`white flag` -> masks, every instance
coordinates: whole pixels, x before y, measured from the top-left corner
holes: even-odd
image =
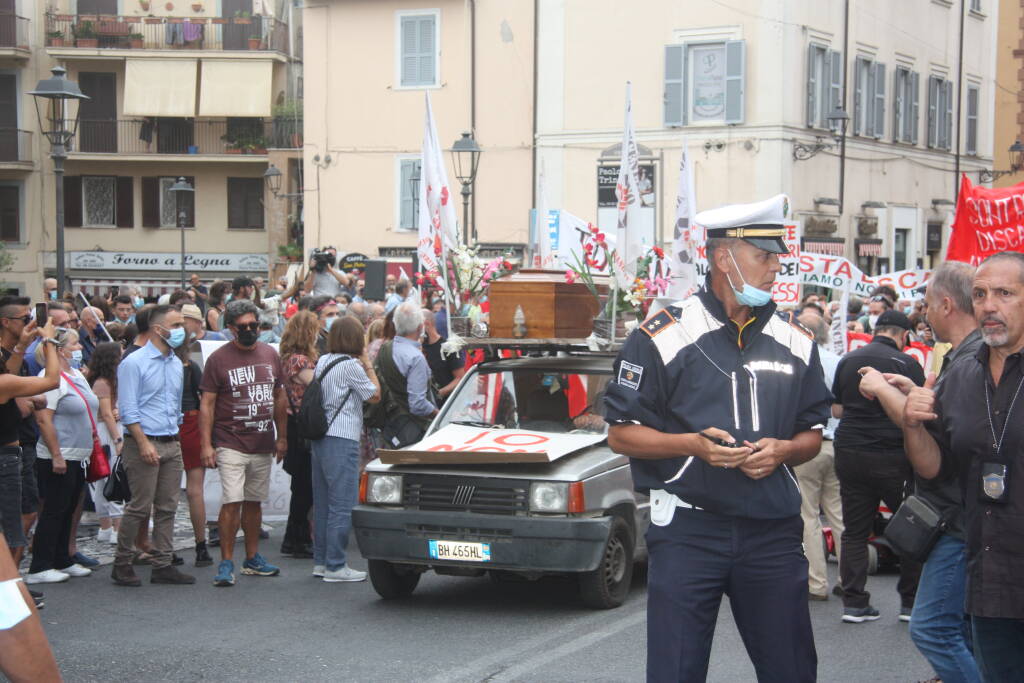
[[[839,307],[836,311],[833,317],[830,331],[833,352],[841,356],[847,352],[847,321],[849,298],[850,293],[848,288],[843,288]]]
[[[445,250],[458,246],[458,231],[452,193],[448,181],[442,151],[439,143],[430,100],[429,92],[425,92],[425,120],[420,175],[419,204],[419,236],[417,250],[422,271],[439,271]]]
[[[539,174],[536,213],[536,226],[537,238],[534,257],[534,267],[548,269],[555,267],[554,256],[552,250],[550,225],[546,193],[545,168],[542,160]]]
[[[677,300],[684,299],[699,288],[695,263],[697,255],[695,228],[693,218],[696,213],[693,166],[688,154],[685,136],[682,143],[682,152],[679,170],[679,178],[672,246],[669,260],[671,265],[671,283],[668,290],[668,297]]]
[[[626,289],[631,287],[635,279],[636,261],[644,255],[644,247],[640,222],[640,211],[638,169],[638,152],[636,144],[631,105],[631,82],[626,84],[625,117],[620,166],[616,189],[618,204],[618,215],[616,235],[618,248],[613,268],[620,287]]]

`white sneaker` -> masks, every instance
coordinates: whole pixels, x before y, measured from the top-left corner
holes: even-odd
[[[119,530],[111,528],[111,531],[109,539],[109,543],[116,546],[118,543],[118,538]]]
[[[105,542],[109,543],[110,541],[111,534],[113,530],[112,528],[102,529],[102,528],[97,531],[96,538],[98,542]]]
[[[327,568],[323,565],[315,565],[311,574],[315,577],[324,577]]]
[[[77,564],[73,564],[58,571],[72,577],[82,577],[91,576],[92,570]]]
[[[58,583],[66,581],[71,577],[68,573],[54,569],[50,569],[39,572],[26,574],[23,581],[28,584]]]
[[[326,571],[323,576],[324,582],[355,582],[364,581],[367,576],[366,572],[355,570],[346,565],[337,570],[331,571]]]

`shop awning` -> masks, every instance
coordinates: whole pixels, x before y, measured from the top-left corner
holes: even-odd
[[[194,117],[196,104],[197,60],[181,59],[168,60],[150,59],[126,59],[123,114],[142,116]]]
[[[140,289],[143,297],[155,297],[180,289],[180,276],[178,279],[157,281],[153,280],[134,280],[125,278],[109,279],[86,279],[72,278],[72,283],[75,291],[84,291],[88,296],[105,295],[114,285],[124,290],[128,287],[136,287]]]
[[[862,239],[856,241],[857,253],[858,257],[880,257],[882,253],[882,239]]]
[[[272,85],[272,60],[227,60],[203,59],[199,108],[199,116],[208,117],[267,117],[271,115]]]
[[[845,249],[845,240],[842,238],[820,238],[804,237],[802,247],[803,251],[842,257]]]

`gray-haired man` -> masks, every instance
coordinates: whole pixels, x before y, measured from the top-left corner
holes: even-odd
[[[288,405],[282,382],[283,374],[279,356],[269,345],[258,341],[260,310],[249,300],[236,300],[228,305],[223,317],[226,327],[233,333],[233,340],[210,355],[205,365],[200,388],[202,392],[200,416],[201,459],[205,466],[218,468],[222,485],[222,504],[218,520],[222,560],[213,583],[218,586],[234,585],[233,542],[240,524],[244,530],[246,558],[242,570],[243,575],[276,576],[280,570],[266,561],[258,552],[259,533],[262,519],[261,504],[268,496],[273,455],[281,462],[287,449],[286,426]]]

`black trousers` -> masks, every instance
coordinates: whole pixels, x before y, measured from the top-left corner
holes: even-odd
[[[288,450],[284,463],[284,469],[291,477],[290,488],[291,494],[288,519],[283,541],[284,545],[299,545],[311,543],[310,522],[310,514],[313,503],[311,457],[307,441],[298,437],[298,430],[294,416],[288,416]]]
[[[677,507],[672,523],[663,527],[651,525],[646,535],[649,550],[647,676],[648,682],[698,682],[706,680],[713,635],[723,594],[729,595],[732,612],[759,682],[800,683],[816,680],[817,659],[808,607],[808,565],[802,549],[803,524],[799,515],[775,520],[733,518]]]
[[[868,564],[867,542],[873,531],[873,525],[881,501],[894,513],[905,498],[914,473],[902,449],[884,451],[843,448],[837,442],[835,450],[836,471],[839,481],[844,527],[842,538],[840,572],[844,596],[843,601],[845,607],[862,608],[870,604],[870,593],[866,591]],[[897,586],[902,606],[912,608],[921,571],[921,564],[905,558],[900,559],[900,577]]]
[[[85,471],[79,461],[66,461],[67,467],[65,474],[57,474],[53,472],[51,459],[36,459],[37,478],[43,502],[33,539],[30,574],[52,569],[62,569],[73,564],[69,554],[69,546],[73,515],[84,485]]]

